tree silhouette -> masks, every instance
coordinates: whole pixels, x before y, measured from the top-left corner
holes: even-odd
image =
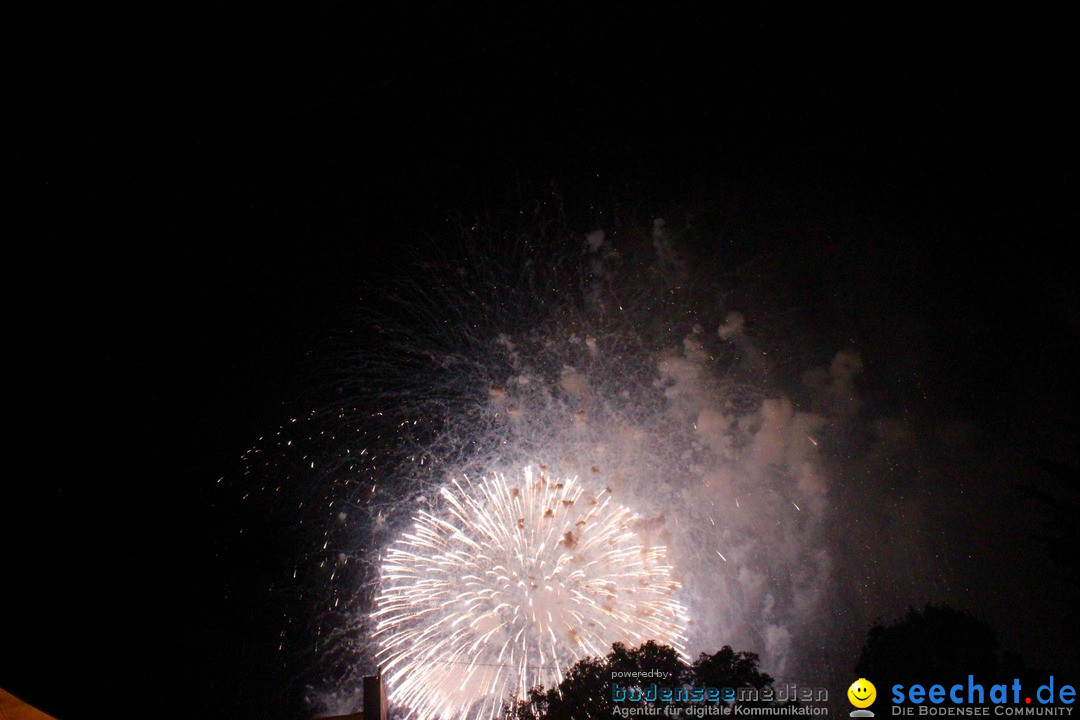
[[[975,676],[981,684],[1007,683],[1013,678],[1024,680],[1033,676],[1019,655],[1001,652],[996,632],[991,626],[967,613],[944,605],[938,606],[928,604],[921,612],[910,607],[904,618],[890,625],[879,624],[870,629],[855,670],[857,676],[869,679],[883,689],[899,683],[907,687],[929,681],[947,686],[957,683],[965,684],[969,675]]]
[[[692,675],[694,684],[699,687],[736,688],[750,688],[761,690],[772,685],[774,679],[767,674],[760,672],[757,667],[759,658],[757,654],[748,652],[736,652],[729,646],[724,646],[720,651],[711,656],[702,653],[692,666]]]
[[[504,706],[504,717],[510,720],[611,720],[617,707],[662,706],[690,702],[640,698],[639,692],[648,689],[654,682],[657,686],[687,690],[715,688],[719,691],[726,688],[763,690],[771,688],[773,678],[757,669],[758,657],[755,653],[737,652],[727,645],[714,655],[701,654],[692,665],[688,665],[673,648],[650,641],[636,648],[629,648],[617,642],[605,658],[586,658],[573,665],[555,688],[532,688],[525,699],[513,698]],[[618,683],[621,690],[628,691],[628,700],[616,702],[613,698],[613,683]],[[744,701],[734,700],[735,704],[756,705],[770,704],[763,700]],[[696,701],[697,705],[725,703],[725,699]]]

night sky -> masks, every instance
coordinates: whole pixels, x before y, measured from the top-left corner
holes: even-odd
[[[281,618],[298,614],[297,601],[270,590],[301,553],[287,523],[244,501],[243,452],[309,405],[351,319],[384,305],[379,284],[450,227],[445,219],[512,211],[515,202],[557,190],[583,236],[598,204],[632,203],[642,218],[712,217],[743,234],[742,258],[767,257],[778,287],[826,362],[836,350],[855,345],[866,367],[865,412],[977,429],[1022,473],[973,495],[998,517],[1020,498],[1019,485],[1044,479],[1037,458],[1077,468],[1075,358],[1080,327],[1072,254],[1076,225],[1075,11],[947,11],[929,4],[791,11],[778,8],[712,13],[668,5],[567,10],[344,3],[37,9],[9,16],[7,111],[9,371],[9,466],[0,496],[0,686],[64,720],[102,716],[286,718],[303,716],[301,675],[276,649]],[[952,590],[1035,663],[1078,671],[1075,652],[1057,632],[1038,635],[1039,599],[1022,583],[989,593],[975,584]],[[1076,628],[1075,614],[1047,606],[1044,616],[1057,628]],[[997,462],[977,446],[964,461],[972,469]],[[946,565],[946,587],[978,573]],[[1048,487],[1075,503],[1075,479]],[[1026,608],[1015,627],[1007,627],[1009,606]]]

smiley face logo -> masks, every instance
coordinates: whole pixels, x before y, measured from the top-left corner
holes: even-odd
[[[852,705],[858,708],[866,708],[873,704],[876,698],[876,688],[872,683],[864,678],[859,678],[849,687],[847,692],[848,698]]]

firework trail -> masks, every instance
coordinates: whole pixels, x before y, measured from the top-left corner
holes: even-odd
[[[444,519],[423,511],[412,529],[388,550],[382,568],[382,592],[376,599],[376,638],[380,639],[379,662],[396,702],[410,708],[419,718],[492,717],[513,692],[523,697],[531,687],[556,685],[567,667],[582,657],[603,655],[614,641],[637,645],[651,638],[682,649],[686,610],[673,598],[680,585],[671,578],[664,547],[647,547],[633,529],[636,518],[629,509],[616,505],[606,491],[594,496],[572,479],[550,480],[526,467],[523,480],[511,482],[498,473],[479,482],[457,481],[440,492],[448,510]]]

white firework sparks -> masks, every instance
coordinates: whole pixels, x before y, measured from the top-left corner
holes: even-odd
[[[510,695],[538,685],[551,686],[561,681],[564,670],[584,656],[603,656],[616,640],[635,645],[653,639],[683,651],[688,613],[675,597],[681,585],[672,578],[664,546],[649,546],[634,529],[635,513],[615,502],[607,490],[594,496],[573,480],[550,480],[526,467],[523,480],[512,484],[497,472],[477,483],[455,481],[441,493],[447,507],[443,518],[421,511],[412,531],[388,549],[381,573],[381,590],[374,615],[379,660],[394,703],[407,707],[416,718],[493,717]]]
[[[808,369],[784,354],[785,332],[767,332],[732,312],[736,300],[712,273],[691,272],[691,263],[673,260],[663,222],[651,234],[589,235],[585,238],[536,236],[526,227],[517,247],[500,233],[462,255],[462,264],[423,263],[419,281],[405,286],[399,313],[367,322],[358,356],[349,359],[330,406],[282,429],[278,452],[256,446],[247,459],[285,479],[315,550],[294,584],[316,630],[299,623],[287,633],[311,673],[312,702],[324,716],[355,712],[361,693],[360,677],[381,665],[397,707],[414,718],[493,715],[507,695],[538,683],[550,688],[577,657],[605,654],[616,639],[634,645],[651,638],[679,646],[692,657],[727,644],[759,653],[772,673],[820,658],[835,629],[821,617],[833,613],[835,571],[833,472],[822,448],[836,447],[851,426],[858,355],[844,350],[828,367]],[[552,458],[550,477],[580,477],[582,482],[530,489],[521,469],[537,458]],[[651,555],[634,564],[602,544],[606,531]],[[574,577],[563,538],[591,548],[587,568]],[[605,573],[621,589],[609,613],[600,600]],[[491,470],[505,470],[510,481],[483,480]],[[583,516],[595,524],[586,535],[575,529]],[[603,508],[588,515],[588,491]],[[798,389],[798,399],[789,399],[781,385]],[[530,522],[514,535],[517,519]],[[495,258],[477,266],[470,258]],[[675,575],[681,586],[664,587]]]

